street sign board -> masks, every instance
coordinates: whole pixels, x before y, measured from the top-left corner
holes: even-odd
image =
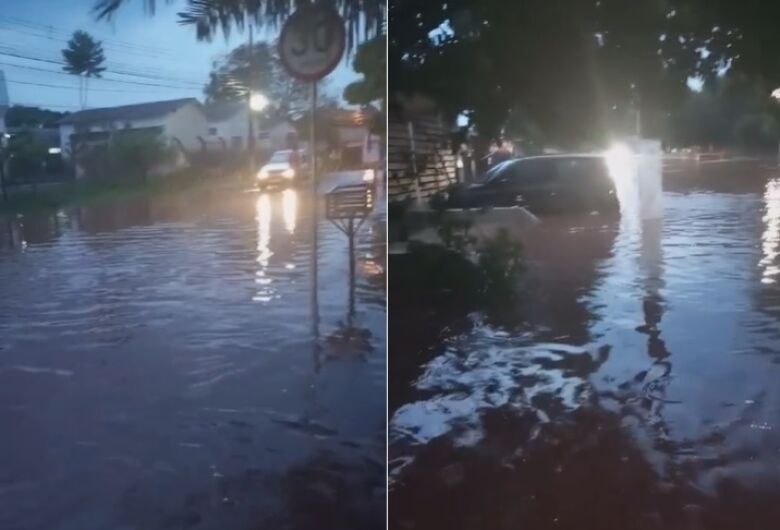
[[[313,82],[323,78],[334,70],[344,54],[346,36],[343,20],[333,8],[319,3],[313,3],[300,8],[288,18],[283,27],[279,41],[279,51],[281,62],[290,75],[302,81]]]

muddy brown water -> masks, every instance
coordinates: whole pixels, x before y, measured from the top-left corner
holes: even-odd
[[[661,222],[602,221],[596,217],[550,218],[525,235],[529,286],[514,324],[479,312],[437,323],[438,338],[394,340],[398,331],[390,320],[390,374],[395,359],[417,359],[416,369],[407,381],[390,381],[390,526],[394,529],[742,529],[777,528],[780,523],[780,174],[777,169],[756,164],[695,171],[677,169],[665,174],[664,215]]]
[[[384,214],[379,212],[367,222],[358,236],[354,312],[350,308],[346,238],[325,220],[320,225],[319,346],[313,344],[310,297],[310,195],[289,190],[262,194],[238,187],[217,187],[171,195],[136,198],[55,212],[0,218],[0,477],[0,528],[13,530],[337,528],[385,528],[385,397]]]

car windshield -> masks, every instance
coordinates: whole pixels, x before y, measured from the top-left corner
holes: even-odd
[[[488,170],[485,176],[485,183],[489,184],[495,182],[499,179],[505,176],[505,170],[514,164],[518,162],[518,160],[508,160],[498,164],[494,166]]]
[[[287,163],[290,161],[291,153],[290,151],[279,151],[274,153],[268,163]]]

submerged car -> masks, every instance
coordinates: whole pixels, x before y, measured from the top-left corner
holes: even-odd
[[[549,155],[510,160],[500,163],[488,171],[483,182],[467,187],[454,190],[448,198],[449,206],[459,208],[474,208],[524,206],[535,214],[595,212],[608,213],[618,211],[619,207],[614,181],[610,176],[605,157],[601,155]]]
[[[293,185],[305,180],[307,173],[305,158],[299,151],[291,150],[275,151],[269,160],[257,173],[257,182],[261,187],[274,186],[286,186]]]

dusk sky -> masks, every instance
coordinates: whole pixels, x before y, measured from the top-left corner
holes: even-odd
[[[184,0],[175,1],[168,5],[160,0],[155,16],[151,16],[143,11],[141,0],[131,2],[123,8],[113,22],[96,22],[90,12],[95,0],[27,0],[23,2],[0,1],[0,69],[6,74],[11,103],[40,106],[62,111],[78,109],[78,82],[76,77],[65,74],[58,62],[62,61],[61,50],[74,30],[84,29],[103,42],[108,68],[102,79],[90,80],[88,107],[109,106],[184,97],[196,97],[203,101],[203,90],[213,61],[245,41],[247,33],[232,32],[228,41],[220,33],[211,43],[196,41],[194,28],[178,24],[177,12],[186,4]],[[357,77],[346,59],[329,78],[325,92],[340,98],[343,87]],[[258,40],[273,40],[275,32],[260,32]]]

